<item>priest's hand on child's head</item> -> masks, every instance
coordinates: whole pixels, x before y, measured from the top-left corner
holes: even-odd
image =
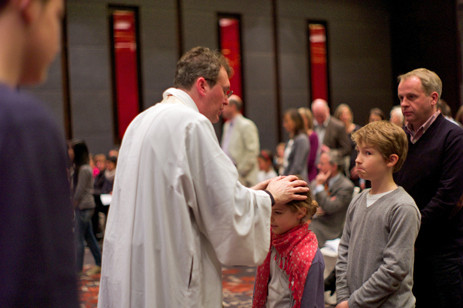
[[[297,176],[291,175],[290,176],[280,177],[272,179],[268,184],[267,189],[273,196],[275,200],[275,203],[285,203],[289,202],[293,200],[304,200],[307,198],[306,194],[309,190],[308,185],[304,180],[300,180]]]

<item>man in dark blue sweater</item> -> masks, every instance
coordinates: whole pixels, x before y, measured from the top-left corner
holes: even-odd
[[[37,99],[21,93],[17,90],[17,86],[39,83],[45,79],[48,67],[59,49],[61,21],[64,11],[64,4],[62,0],[0,0],[0,264],[0,307],[78,307],[77,280],[75,273],[75,260],[74,239],[72,231],[72,209],[66,169],[66,149],[63,136],[55,122]]]
[[[437,74],[426,69],[416,69],[399,77],[398,95],[405,120],[405,128],[409,141],[409,149],[407,158],[403,167],[395,176],[396,183],[402,186],[414,199],[421,212],[422,218],[421,228],[416,242],[414,291],[417,301],[417,307],[463,307],[463,210],[457,204],[463,193],[463,129],[447,120],[437,111],[436,106],[442,91],[442,83]]]

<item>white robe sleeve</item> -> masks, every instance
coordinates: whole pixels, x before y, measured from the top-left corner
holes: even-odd
[[[195,195],[195,202],[193,207],[193,212],[200,229],[211,243],[220,262],[225,265],[245,265],[254,266],[262,263],[268,252],[270,240],[270,226],[271,204],[269,196],[264,191],[256,191],[245,187],[239,183],[236,168],[219,146],[212,125],[205,120],[200,123],[193,123],[187,129],[185,144],[187,148],[188,162],[193,180]]]

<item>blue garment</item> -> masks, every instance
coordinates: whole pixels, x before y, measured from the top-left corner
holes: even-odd
[[[87,243],[94,258],[96,266],[101,266],[101,251],[94,234],[91,220],[94,210],[95,209],[87,209],[81,210],[77,209],[75,213],[76,213],[76,232],[77,258],[77,270],[78,272],[82,271],[83,266],[84,256],[85,242]]]
[[[72,229],[72,207],[70,201],[70,192],[66,169],[66,149],[64,138],[55,122],[36,99],[20,93],[4,84],[0,84],[0,267],[0,307],[78,307],[77,280],[75,273],[75,253]]]

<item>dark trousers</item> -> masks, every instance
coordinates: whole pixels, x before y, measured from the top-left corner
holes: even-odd
[[[437,252],[436,254],[424,254],[426,253],[417,254],[415,258],[414,281],[414,286],[413,291],[416,298],[416,308],[422,308],[426,307],[441,308],[463,307],[463,257],[459,256],[457,252],[449,252],[441,253]]]
[[[83,268],[85,244],[87,244],[95,260],[95,264],[98,266],[101,266],[101,250],[97,241],[94,235],[91,222],[91,218],[93,214],[94,210],[92,209],[82,210],[76,209],[75,213],[76,225],[76,237],[77,271],[78,273],[82,271]]]

